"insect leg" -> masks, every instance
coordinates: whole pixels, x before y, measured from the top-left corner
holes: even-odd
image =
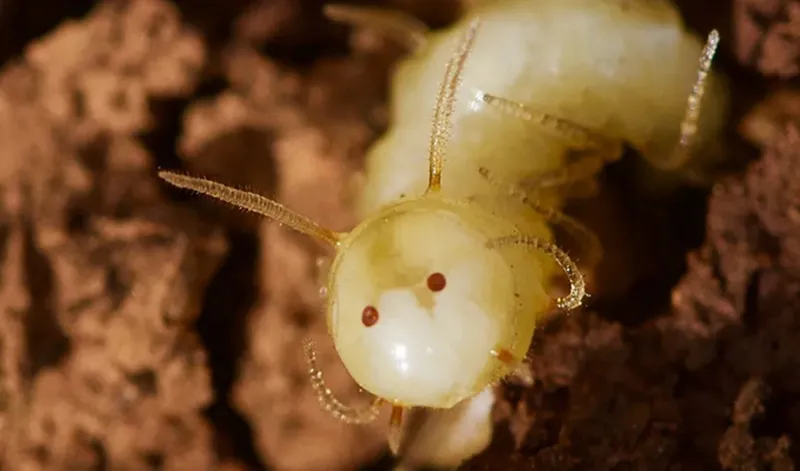
[[[529,122],[543,129],[551,132],[568,141],[572,147],[583,149],[591,148],[598,149],[613,145],[609,140],[589,129],[575,122],[544,112],[536,111],[522,103],[488,93],[478,92],[476,99],[506,114]]]
[[[523,195],[522,201],[539,213],[550,223],[560,227],[565,231],[582,247],[582,251],[585,255],[584,259],[581,264],[585,267],[590,269],[598,263],[602,257],[603,251],[602,245],[595,233],[578,220],[552,208],[544,207],[535,202],[531,201],[528,197]]]
[[[508,99],[487,93],[479,92],[476,99],[510,116],[527,121],[540,128],[556,135],[568,143],[568,147],[574,151],[570,153],[570,159],[563,167],[555,171],[547,173],[533,183],[538,187],[550,187],[563,185],[579,181],[594,176],[607,162],[615,160],[622,154],[622,141],[609,139],[577,123],[548,113],[536,111],[521,103]]]
[[[564,187],[581,183],[590,185],[594,183],[593,179],[603,168],[609,162],[614,160],[620,153],[611,158],[609,153],[605,153],[599,150],[583,150],[579,151],[567,151],[567,161],[561,168],[543,173],[525,181],[523,186],[531,192],[535,192],[551,188]],[[569,194],[572,196],[573,190],[570,186]],[[590,195],[596,190],[590,189]],[[585,194],[579,189],[579,194]]]
[[[400,406],[393,406],[391,410],[389,429],[389,441],[388,439],[390,450],[393,455],[397,456],[399,452],[401,444],[404,408]]]
[[[312,387],[316,394],[319,401],[325,410],[338,419],[350,424],[366,424],[376,420],[380,412],[379,406],[384,402],[381,398],[375,398],[371,405],[360,408],[354,408],[346,406],[336,399],[333,393],[326,385],[321,371],[318,367],[316,361],[316,352],[312,341],[306,339],[304,346]]]
[[[424,23],[410,15],[400,11],[386,8],[379,8],[338,4],[329,4],[324,6],[323,13],[331,20],[360,27],[373,28],[404,45],[413,52],[420,50],[427,44],[426,36],[430,29]]]
[[[558,308],[565,310],[571,310],[579,307],[587,296],[584,277],[574,262],[565,252],[555,245],[537,237],[522,235],[513,235],[490,240],[486,243],[488,248],[497,248],[509,245],[520,245],[541,251],[551,256],[558,264],[566,275],[570,282],[570,293],[564,297],[560,297],[556,301]]]
[[[544,217],[549,223],[562,229],[577,243],[585,257],[580,264],[589,270],[601,260],[603,251],[602,246],[596,234],[579,221],[555,209],[543,206],[533,200],[520,188],[513,184],[497,180],[486,167],[481,167],[478,172],[491,183],[497,186],[504,186],[509,195],[517,199]]]

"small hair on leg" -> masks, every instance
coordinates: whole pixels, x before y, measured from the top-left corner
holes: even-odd
[[[567,296],[556,299],[557,305],[560,309],[569,311],[579,307],[587,296],[584,277],[574,262],[568,255],[555,245],[537,237],[525,235],[512,235],[491,240],[487,242],[487,248],[497,248],[512,245],[519,245],[538,250],[548,254],[555,260],[565,273],[570,282],[570,292]]]
[[[578,220],[552,208],[545,207],[534,201],[516,185],[508,182],[500,182],[487,167],[479,167],[479,174],[495,186],[504,187],[509,194],[541,215],[551,224],[561,228],[577,243],[581,246],[586,259],[582,265],[589,268],[593,267],[601,260],[603,253],[602,245],[595,233]]]
[[[315,345],[313,341],[306,339],[303,344],[309,371],[312,387],[315,392],[320,403],[326,411],[336,418],[348,424],[365,424],[373,422],[377,419],[380,413],[380,406],[385,402],[380,398],[375,398],[370,405],[359,408],[355,408],[344,405],[335,397],[333,393],[326,385],[323,375],[316,362],[316,356]]]
[[[400,43],[413,52],[422,49],[428,42],[426,36],[430,30],[426,24],[411,15],[401,11],[387,8],[359,6],[340,4],[328,4],[323,7],[323,14],[331,20],[352,25],[358,27],[374,29]]]

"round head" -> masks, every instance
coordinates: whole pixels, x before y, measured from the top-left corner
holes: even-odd
[[[494,357],[492,353],[509,347],[514,340],[517,305],[513,272],[506,259],[496,250],[487,247],[490,233],[497,230],[497,224],[488,231],[476,229],[488,225],[475,223],[474,215],[461,206],[451,205],[435,199],[423,199],[391,207],[362,223],[344,240],[329,274],[329,327],[337,349],[348,371],[361,386],[373,394],[400,405],[411,406],[450,407],[483,389],[489,382],[506,373],[508,367]]]

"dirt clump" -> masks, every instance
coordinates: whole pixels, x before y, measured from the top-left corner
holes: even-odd
[[[214,469],[213,432],[200,413],[212,397],[205,351],[191,325],[201,310],[202,293],[226,251],[226,241],[218,229],[165,199],[153,174],[152,157],[136,136],[159,124],[149,110],[149,100],[190,94],[205,59],[200,37],[182,24],[177,10],[168,2],[150,0],[126,5],[101,4],[82,21],[67,21],[47,36],[27,47],[21,59],[7,64],[0,76],[0,132],[4,144],[0,175],[0,266],[2,375],[2,462],[10,469],[186,469]]]
[[[734,0],[733,13],[736,29],[736,41],[735,54],[740,62],[754,67],[766,76],[784,79],[795,77],[800,73],[800,2],[793,0]]]

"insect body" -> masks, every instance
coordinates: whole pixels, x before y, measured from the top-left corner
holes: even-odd
[[[451,408],[511,373],[526,355],[538,317],[553,307],[550,289],[559,272],[565,274],[570,286],[569,294],[555,300],[556,307],[568,310],[580,305],[585,295],[583,278],[575,263],[552,241],[551,224],[558,224],[573,232],[587,234],[578,223],[530,201],[533,192],[518,188],[521,176],[535,177],[537,188],[559,188],[581,176],[588,179],[620,145],[626,127],[652,130],[639,135],[644,143],[659,135],[653,122],[603,120],[592,114],[601,133],[549,113],[538,112],[505,97],[474,89],[484,78],[489,85],[519,77],[523,68],[537,67],[535,59],[505,67],[487,74],[476,60],[465,74],[469,52],[500,47],[489,31],[487,45],[475,40],[482,16],[472,17],[429,52],[431,62],[451,51],[438,91],[430,90],[429,70],[401,70],[397,80],[406,87],[418,86],[419,97],[407,95],[395,106],[396,128],[379,143],[370,156],[370,179],[364,191],[363,220],[348,233],[333,232],[267,198],[203,179],[162,171],[160,176],[175,185],[207,194],[268,217],[328,243],[337,251],[328,275],[327,319],[329,331],[344,365],[357,383],[377,398],[370,407],[352,408],[340,403],[326,387],[311,344],[306,345],[312,383],[326,409],[346,422],[363,423],[376,419],[381,403],[392,404],[391,429],[394,450],[405,407]],[[498,117],[480,121],[489,127],[479,128],[475,108],[482,106],[534,131],[551,135],[528,149],[525,133],[507,134]],[[409,120],[426,118],[423,108],[436,96],[430,135],[422,140]],[[690,146],[698,116],[688,113],[677,154]],[[499,21],[491,5],[522,6],[522,0],[490,2],[482,13],[492,22]],[[704,53],[701,71],[707,71],[716,40],[714,35]],[[701,74],[692,99],[699,100],[706,75]],[[405,163],[389,154],[407,151]],[[551,199],[557,204],[565,194],[556,190]],[[525,48],[533,45],[512,43],[502,47]],[[576,160],[567,162],[568,154],[577,149]],[[461,87],[461,78],[469,76],[469,87]],[[581,1],[571,0],[577,15]],[[533,89],[522,98],[538,95]],[[536,151],[546,157],[539,163]],[[616,116],[610,108],[604,115]]]
[[[727,97],[721,78],[708,71],[712,48],[704,51],[702,41],[686,31],[674,6],[666,0],[484,0],[450,27],[432,32],[410,21],[382,18],[379,9],[365,15],[363,10],[339,5],[329,7],[329,14],[341,20],[382,28],[404,38],[414,51],[398,65],[392,82],[390,128],[367,154],[365,183],[357,206],[364,217],[390,201],[419,194],[425,187],[425,147],[432,115],[430,99],[436,92],[440,78],[439,65],[444,63],[461,34],[473,19],[481,17],[481,36],[471,53],[471,61],[458,94],[452,117],[452,138],[448,148],[450,185],[444,191],[458,198],[496,190],[473,169],[486,167],[496,178],[522,184],[540,203],[557,208],[565,197],[581,192],[603,166],[621,156],[623,142],[637,149],[655,168],[671,170],[694,169],[697,162],[718,156]],[[677,141],[692,136],[693,145],[674,146]],[[703,58],[702,80],[698,80],[698,58]],[[703,96],[702,116],[697,101]]]

